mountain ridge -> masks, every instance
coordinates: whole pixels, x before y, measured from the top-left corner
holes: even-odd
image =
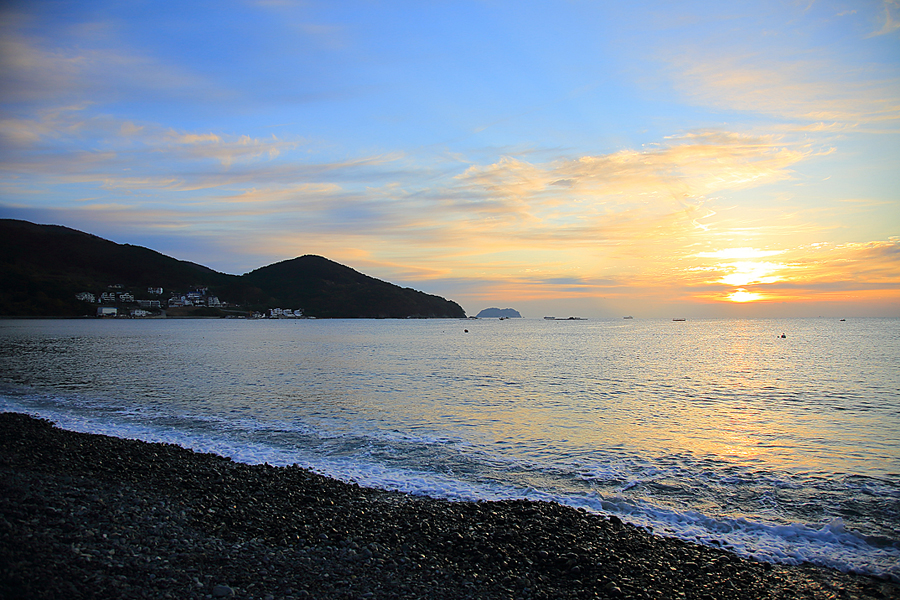
[[[75,299],[80,292],[97,292],[115,286],[138,293],[150,287],[160,287],[169,292],[206,288],[226,302],[248,312],[280,307],[303,309],[305,315],[322,318],[354,318],[465,317],[465,312],[456,302],[373,278],[324,257],[307,255],[264,266],[240,276],[221,273],[205,266],[171,257],[145,247],[119,243],[60,225],[42,225],[15,219],[0,219],[0,316],[76,316],[95,313],[97,305]]]

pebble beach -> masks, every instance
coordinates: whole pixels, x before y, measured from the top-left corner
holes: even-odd
[[[241,464],[216,455],[199,453],[170,444],[151,443],[62,430],[45,421],[15,413],[0,413],[0,598],[147,598],[344,599],[435,598],[684,598],[711,599],[820,598],[884,599],[900,597],[900,587],[895,582],[806,565],[776,565],[743,559],[723,550],[663,537],[620,520],[544,501],[455,502],[368,488],[334,480],[302,468]]]

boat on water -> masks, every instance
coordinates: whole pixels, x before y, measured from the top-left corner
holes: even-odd
[[[674,318],[673,321],[682,322],[687,320],[684,318]]]
[[[624,316],[623,319],[628,320],[630,320],[634,318],[631,316]]]

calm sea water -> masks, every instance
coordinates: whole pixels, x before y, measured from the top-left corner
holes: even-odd
[[[900,319],[715,320],[678,322],[662,320],[511,320],[307,320],[0,320],[0,409],[40,415],[70,429],[178,444],[252,463],[299,464],[341,479],[377,487],[455,499],[528,498],[553,501],[610,514],[665,535],[727,547],[744,556],[789,563],[802,561],[900,579]]]

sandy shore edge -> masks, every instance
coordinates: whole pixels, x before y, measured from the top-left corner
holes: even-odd
[[[619,521],[551,503],[523,501],[459,503],[370,489],[336,481],[300,468],[238,464],[217,455],[196,453],[180,447],[66,431],[23,414],[1,413],[0,418],[0,598],[339,598],[343,599],[420,598],[692,598],[705,599],[818,598],[899,598],[900,586],[891,582],[806,565],[795,567],[746,561],[724,551],[665,538]]]

